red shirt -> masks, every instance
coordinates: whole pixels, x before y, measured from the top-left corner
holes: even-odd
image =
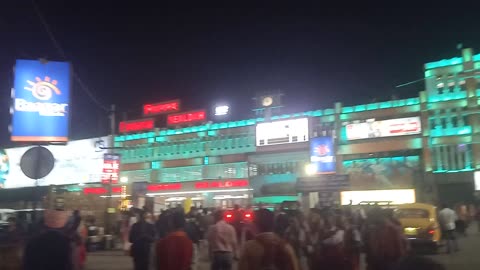
[[[156,245],[157,263],[157,269],[166,270],[189,270],[191,266],[192,262],[193,248],[193,244],[184,231],[177,231],[171,233],[164,238],[158,241]]]

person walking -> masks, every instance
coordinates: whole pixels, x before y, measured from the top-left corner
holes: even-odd
[[[217,210],[214,215],[215,221],[216,223],[210,227],[207,233],[207,238],[209,245],[209,252],[211,260],[211,270],[231,270],[233,260],[236,256],[237,248],[237,237],[236,232],[234,227],[226,222],[223,218],[223,210]]]
[[[298,260],[292,247],[282,239],[274,233],[274,213],[266,209],[260,209],[255,212],[254,217],[254,221],[257,226],[260,233],[256,236],[254,240],[251,240],[246,243],[239,261],[238,270],[266,269],[289,270],[300,270]]]
[[[165,237],[157,241],[156,246],[156,269],[161,270],[190,270],[192,265],[193,247],[193,243],[184,231],[185,225],[185,216],[182,210],[173,210],[168,216],[171,227],[171,232]]]
[[[146,212],[142,211],[139,215],[139,220],[132,227],[130,231],[129,238],[129,242],[132,242],[131,249],[131,256],[133,257],[134,265],[134,270],[148,270],[150,261],[150,251],[151,245],[154,241],[155,231],[153,224],[148,223],[145,217]]]
[[[439,221],[441,226],[443,238],[446,240],[447,253],[455,252],[459,251],[459,249],[455,234],[456,227],[455,223],[457,219],[457,216],[454,210],[450,209],[447,204],[443,204],[442,209],[439,213]]]

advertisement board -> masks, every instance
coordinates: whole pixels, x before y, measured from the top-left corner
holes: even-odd
[[[395,157],[375,158],[351,160],[343,161],[344,174],[349,174],[350,182],[352,190],[392,189],[409,189],[414,187],[414,182],[421,178],[420,161],[419,156],[406,156],[402,157]]]
[[[13,100],[12,113],[12,120],[11,141],[38,142],[68,142],[69,120],[70,90],[71,86],[70,71],[70,64],[66,62],[48,62],[44,63],[36,60],[16,60],[15,71],[14,87],[12,95]]]
[[[335,153],[333,147],[333,138],[329,136],[320,137],[312,138],[310,142],[310,159],[311,163],[315,166],[315,170],[316,174],[332,174],[336,172],[336,166]]]
[[[109,147],[109,137],[98,138],[71,141],[66,145],[50,145],[45,147],[52,152],[55,159],[55,164],[52,172],[45,177],[38,180],[38,186],[59,185],[86,183],[101,182],[103,167],[103,161],[105,150],[101,148],[105,147]],[[35,180],[28,178],[22,171],[20,167],[20,161],[22,156],[30,147],[20,147],[0,150],[0,186],[3,188],[9,188],[30,187],[35,186]]]
[[[346,136],[347,140],[354,140],[361,139],[376,138],[408,135],[417,134],[421,134],[421,122],[420,117],[409,117],[407,118],[401,118],[378,121],[373,120],[369,120],[365,122],[361,123],[355,123],[346,125]]]
[[[306,142],[309,140],[309,127],[308,118],[301,118],[297,119],[293,119],[271,122],[259,123],[256,127],[256,146],[264,146],[284,144]]]
[[[106,153],[105,152],[103,162],[102,179],[102,183],[107,184],[117,184],[119,179],[120,163],[120,154]]]

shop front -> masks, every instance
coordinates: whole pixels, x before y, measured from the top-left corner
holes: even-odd
[[[248,179],[220,179],[216,180],[207,180],[183,182],[159,183],[137,182],[132,184],[133,206],[141,208],[150,204],[154,213],[158,213],[160,210],[165,209],[188,205],[205,208],[231,208],[235,205],[239,205],[245,207],[251,203],[252,193],[252,189]]]

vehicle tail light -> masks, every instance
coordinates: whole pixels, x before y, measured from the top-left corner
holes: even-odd
[[[429,231],[428,229],[428,234],[433,235],[435,232],[435,230],[431,229]]]
[[[227,213],[226,218],[230,219],[228,218],[232,218],[232,214],[228,214]]]
[[[246,218],[250,219],[251,218],[251,214],[247,213],[246,215],[245,213],[245,218]]]

